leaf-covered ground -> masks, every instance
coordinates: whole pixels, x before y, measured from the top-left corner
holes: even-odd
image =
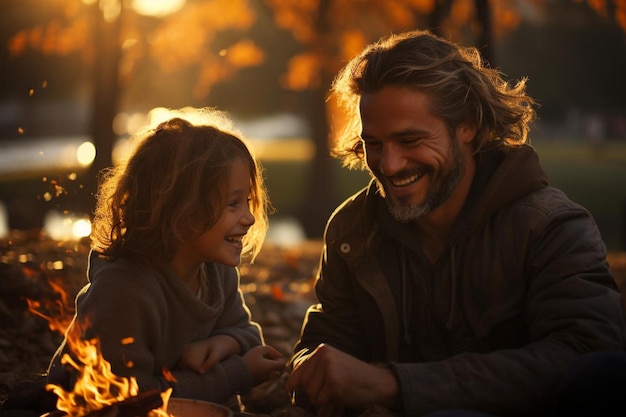
[[[63,242],[51,240],[36,232],[14,232],[9,238],[0,241],[0,405],[4,402],[16,385],[45,372],[48,362],[62,339],[61,330],[71,317],[74,295],[86,283],[85,272],[89,248],[87,241],[73,242]],[[290,248],[265,243],[262,251],[253,264],[245,263],[241,265],[241,288],[254,320],[262,325],[266,342],[288,357],[298,336],[306,308],[314,302],[312,287],[321,249],[321,241],[308,241]],[[284,377],[278,377],[255,390],[248,397],[251,403],[262,404],[265,408],[278,407],[288,400],[283,388]]]
[[[49,239],[37,232],[14,232],[9,238],[0,241],[0,406],[16,385],[44,372],[52,355],[63,338],[60,331],[71,317],[75,293],[86,283],[85,270],[89,247],[87,242],[62,242]],[[245,263],[240,267],[241,287],[254,320],[262,325],[266,342],[279,350],[286,358],[290,356],[292,348],[297,339],[306,309],[315,301],[312,289],[322,246],[320,241],[307,241],[292,247],[283,247],[266,243],[254,264]],[[254,389],[244,400],[273,417],[305,417],[306,413],[299,409],[288,406],[289,399],[284,388],[284,374]],[[615,253],[609,255],[609,262],[622,292],[626,287],[626,253]],[[371,417],[385,415],[384,411],[373,409],[364,414]],[[41,315],[56,318],[51,321]]]

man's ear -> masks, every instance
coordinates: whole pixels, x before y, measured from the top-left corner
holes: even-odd
[[[463,123],[457,127],[456,132],[456,136],[459,141],[468,144],[472,142],[476,136],[477,130],[475,126],[465,123]]]

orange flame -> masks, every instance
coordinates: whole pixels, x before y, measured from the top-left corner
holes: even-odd
[[[61,363],[74,369],[77,375],[77,379],[71,392],[65,390],[60,386],[53,384],[47,384],[46,389],[55,393],[58,398],[56,406],[57,410],[72,416],[82,416],[140,394],[138,385],[135,377],[126,378],[115,375],[112,371],[110,363],[102,356],[98,339],[84,340],[80,336],[87,323],[80,324],[76,322],[70,327],[73,314],[69,295],[61,283],[48,276],[48,281],[55,293],[61,296],[59,300],[45,300],[43,304],[39,301],[26,299],[30,312],[47,320],[50,329],[65,334],[66,338],[66,345],[73,355],[65,354],[61,359]],[[161,393],[162,407],[153,410],[146,415],[149,417],[168,417],[167,407],[172,390],[171,388]],[[127,337],[119,342],[126,345],[134,343],[134,337]],[[42,312],[43,308],[51,313]]]
[[[44,319],[48,322],[48,328],[63,335],[70,324],[73,316],[73,304],[68,292],[64,288],[62,283],[57,281],[52,277],[48,275],[48,283],[52,289],[59,297],[59,299],[48,299],[44,300],[44,305],[39,301],[30,299],[26,299],[29,311],[34,314]],[[29,272],[28,268],[22,268],[25,275]],[[45,311],[50,311],[50,314],[47,314],[42,311],[45,307]]]
[[[112,371],[110,363],[104,359],[100,351],[100,345],[98,339],[84,340],[79,337],[82,327],[76,324],[67,334],[67,344],[74,357],[66,353],[61,360],[62,365],[71,366],[78,374],[76,382],[71,392],[66,391],[58,385],[48,384],[46,389],[55,393],[58,398],[56,406],[57,410],[61,411],[73,416],[81,416],[101,409],[106,406],[112,405],[139,394],[139,388],[135,377],[126,378],[115,375]],[[167,412],[167,406],[172,390],[171,388],[161,393],[163,406],[148,413],[149,417],[171,416]],[[132,339],[125,339],[123,343],[132,343]]]
[[[80,373],[72,392],[67,392],[57,385],[49,384],[46,388],[58,395],[57,409],[74,415],[80,410],[80,415],[88,413],[138,394],[138,387],[136,379],[132,377],[128,379],[117,377],[111,370],[110,365],[99,352],[99,343],[95,340],[81,340],[76,336],[67,341],[71,343],[71,350],[76,356],[77,362],[67,354],[62,357],[62,364],[69,365]]]
[[[163,368],[162,373],[166,380],[170,382],[177,382],[176,378],[174,376],[169,369]]]

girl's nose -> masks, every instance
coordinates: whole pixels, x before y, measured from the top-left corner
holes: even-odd
[[[255,222],[255,218],[250,209],[249,208],[245,211],[247,212],[242,216],[241,221],[244,224],[248,226],[252,226]]]

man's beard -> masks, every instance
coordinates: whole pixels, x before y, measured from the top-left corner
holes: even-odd
[[[406,223],[428,214],[448,200],[461,181],[465,174],[466,165],[459,144],[455,138],[451,138],[450,163],[447,170],[438,178],[433,177],[433,182],[430,187],[424,201],[420,204],[415,205],[408,202],[399,201],[393,201],[386,196],[385,200],[390,213],[397,221]],[[378,179],[376,180],[380,193],[385,197],[384,187]]]

